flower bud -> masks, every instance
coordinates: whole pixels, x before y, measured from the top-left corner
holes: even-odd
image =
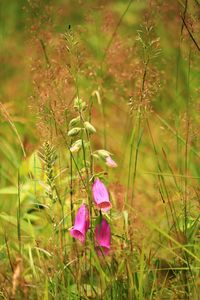
[[[76,127],[72,128],[72,129],[68,131],[68,136],[72,137],[77,135],[81,130],[81,128],[77,127]]]
[[[72,127],[77,126],[80,122],[80,116],[79,116],[75,118],[74,118],[70,121],[69,126]]]
[[[96,130],[92,124],[87,121],[85,123],[84,121],[84,126],[89,133],[95,133],[96,131]]]
[[[106,158],[106,165],[112,168],[116,168],[117,167],[117,163],[109,156],[107,157]]]
[[[77,152],[81,149],[82,145],[82,140],[80,139],[76,141],[71,145],[70,150],[72,152]]]

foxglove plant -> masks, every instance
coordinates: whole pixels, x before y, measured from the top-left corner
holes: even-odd
[[[76,216],[74,225],[70,231],[71,236],[77,239],[82,243],[84,243],[87,231],[88,231],[90,225],[90,221],[89,212],[87,207],[84,203],[78,210]]]
[[[108,254],[108,253],[110,249],[111,239],[111,232],[110,227],[108,223],[105,219],[102,219],[101,223],[96,225],[95,232],[95,246],[98,254],[101,255],[102,255],[102,251],[104,254]]]
[[[111,157],[112,154],[106,150],[102,149],[98,150],[96,150],[93,154],[94,157],[99,158],[105,162],[107,166],[111,167],[112,168],[116,168],[117,166],[117,164]]]
[[[106,165],[112,168],[116,168],[117,167],[117,163],[109,156],[107,156],[106,159]]]
[[[111,209],[112,205],[110,201],[108,190],[102,181],[96,176],[91,189],[91,181],[94,176],[94,158],[103,160],[106,165],[112,168],[118,167],[116,163],[111,157],[111,153],[103,149],[92,151],[91,136],[96,133],[96,129],[91,123],[91,110],[89,114],[90,115],[89,122],[87,119],[88,114],[85,113],[88,104],[78,97],[74,101],[74,108],[77,115],[69,122],[68,133],[67,133],[70,140],[70,146],[68,146],[71,156],[71,171],[72,169],[72,163],[74,163],[85,189],[88,197],[87,201],[88,207],[84,204],[79,209],[76,216],[74,225],[70,231],[71,236],[79,240],[84,243],[87,231],[90,225],[89,216],[92,218],[93,207],[97,208],[101,212],[107,213]],[[103,247],[104,254],[107,254],[110,247],[111,234],[109,225],[105,219],[103,219],[100,225],[97,225],[94,232],[95,246],[99,254],[101,252],[99,247]],[[79,155],[79,161],[82,154],[83,166],[81,170],[78,169],[78,165],[75,158],[76,155]],[[71,213],[73,210],[72,196],[71,197]],[[91,222],[91,232],[93,231]]]
[[[107,212],[112,206],[112,205],[109,199],[109,195],[107,190],[105,186],[100,180],[99,178],[96,178],[92,187],[93,196],[96,207],[104,212]]]

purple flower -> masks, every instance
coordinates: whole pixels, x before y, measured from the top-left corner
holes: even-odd
[[[110,227],[108,223],[105,219],[102,219],[102,220],[101,224],[96,225],[95,232],[95,242],[97,253],[100,255],[102,255],[102,251],[104,254],[108,254],[110,248],[111,240],[111,232]]]
[[[87,207],[84,203],[83,205],[81,205],[77,212],[74,225],[70,231],[70,235],[75,238],[79,240],[80,240],[80,242],[84,243],[86,234],[90,224],[89,212]]]
[[[97,178],[94,183],[92,187],[93,196],[94,200],[95,203],[98,208],[105,212],[109,210],[112,206],[110,201],[109,199],[109,195],[107,190],[104,184]]]
[[[117,163],[109,156],[107,156],[106,159],[106,165],[112,168],[116,168],[117,167]]]

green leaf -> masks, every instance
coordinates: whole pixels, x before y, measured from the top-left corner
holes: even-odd
[[[1,194],[13,195],[17,195],[18,193],[18,189],[17,188],[13,186],[8,186],[10,187],[7,187],[0,189],[0,194],[3,195]]]
[[[31,156],[29,160],[29,168],[32,173],[33,173],[34,177],[34,178],[39,179],[41,178],[42,174],[42,166],[40,158],[39,160],[38,152],[34,152]]]

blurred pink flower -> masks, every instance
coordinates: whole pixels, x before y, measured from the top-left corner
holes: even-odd
[[[109,195],[107,190],[104,184],[97,178],[94,183],[92,187],[93,196],[94,200],[95,203],[98,208],[105,212],[109,210],[112,206],[110,201],[109,199]]]
[[[83,205],[81,205],[77,212],[74,225],[70,231],[70,235],[75,238],[79,240],[80,240],[80,242],[84,243],[86,234],[90,224],[89,212],[87,207],[84,203]]]
[[[108,167],[116,168],[117,167],[117,163],[109,156],[107,156],[106,159],[106,165],[110,166]]]
[[[105,219],[102,219],[102,220],[101,224],[96,225],[95,232],[95,244],[97,252],[100,255],[102,255],[102,251],[105,255],[109,252],[111,241],[111,232],[110,227],[108,223]]]
[[[77,145],[72,145],[74,146],[70,147],[70,151],[73,152],[78,152],[79,148],[80,149]]]

